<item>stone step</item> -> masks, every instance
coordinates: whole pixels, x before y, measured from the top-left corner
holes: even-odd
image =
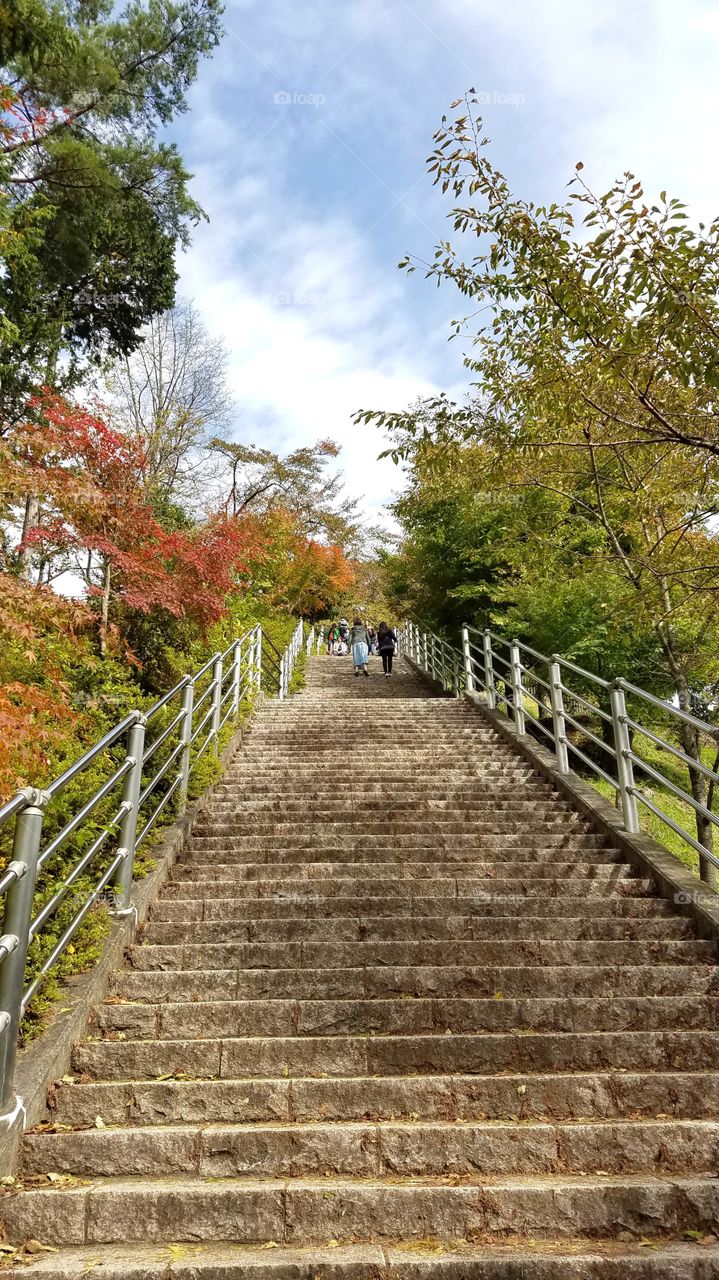
[[[603,940],[694,939],[693,923],[688,918],[632,919],[613,920],[605,918],[580,917],[559,919],[518,914],[514,916],[484,919],[473,916],[420,916],[397,919],[389,917],[334,917],[330,920],[259,920],[225,919],[213,921],[152,921],[144,927],[143,939],[150,944],[215,943],[234,941],[261,942],[325,941],[329,942],[382,940],[403,941],[462,939],[479,941],[492,939]]]
[[[387,857],[387,850],[381,848],[354,850],[344,846],[316,850],[316,858],[310,849],[279,848],[275,845],[262,849],[223,849],[218,851],[202,850],[193,856],[189,853],[175,864],[182,875],[187,867],[200,871],[204,867],[231,867],[240,879],[283,877],[290,873],[291,878],[387,878],[408,879],[425,878],[433,872],[433,878],[464,873],[505,879],[524,874],[554,877],[579,868],[606,867],[631,869],[612,848],[583,851],[581,857],[572,855],[570,859],[557,848],[515,849],[511,850],[439,849],[416,848],[403,850],[401,858]],[[520,872],[510,870],[517,867],[524,868]]]
[[[719,1001],[716,997],[684,996],[679,997],[539,998],[442,998],[300,999],[195,1001],[191,1002],[101,1004],[93,1011],[92,1032],[110,1037],[118,1031],[135,1040],[175,1040],[188,1037],[211,1038],[324,1036],[368,1034],[397,1035],[520,1031],[528,1033],[716,1029],[719,1024]]]
[[[719,1273],[719,1249],[708,1243],[674,1242],[665,1238],[640,1243],[570,1239],[563,1246],[532,1240],[509,1244],[442,1243],[366,1245],[317,1245],[308,1250],[276,1245],[246,1246],[215,1244],[131,1246],[95,1245],[63,1249],[62,1259],[51,1253],[32,1260],[27,1255],[19,1267],[5,1272],[9,1280],[198,1280],[306,1280],[313,1276],[328,1280],[469,1280],[516,1280],[531,1276],[532,1280],[660,1280],[714,1280]]]
[[[418,793],[408,798],[399,793],[390,799],[385,795],[366,795],[356,792],[353,797],[326,793],[318,797],[304,797],[287,794],[279,798],[271,793],[250,799],[238,791],[233,798],[213,799],[208,805],[206,812],[210,821],[219,821],[237,815],[238,820],[245,816],[257,815],[262,818],[280,815],[289,820],[293,814],[311,817],[319,822],[338,818],[350,820],[409,814],[415,814],[419,805],[430,817],[457,819],[508,820],[519,822],[535,819],[552,822],[583,821],[580,815],[565,811],[550,799],[539,800],[522,798],[515,803],[475,795],[471,792],[464,792],[456,799],[439,799]],[[204,823],[202,819],[192,830],[199,831]]]
[[[540,848],[576,853],[607,849],[609,841],[600,834],[566,834],[561,831],[539,832],[512,832],[505,834],[490,832],[441,833],[425,830],[404,834],[384,834],[379,830],[372,832],[334,832],[328,828],[314,830],[310,827],[300,829],[289,826],[285,834],[240,832],[229,837],[225,835],[193,837],[192,847],[183,854],[185,860],[195,858],[205,850],[215,853],[260,849],[284,848],[317,850],[334,848],[338,842],[361,855],[363,848],[389,849],[399,857],[403,850],[427,848],[429,861],[442,848],[507,851]]]
[[[193,873],[203,874],[205,868],[230,867],[237,884],[246,886],[256,882],[284,885],[287,881],[313,884],[318,881],[341,879],[354,882],[398,882],[403,886],[395,896],[421,888],[425,881],[446,879],[455,883],[465,880],[526,879],[550,880],[563,879],[594,879],[609,883],[632,879],[632,868],[627,864],[617,863],[613,858],[585,859],[578,861],[564,861],[551,857],[515,861],[472,859],[408,859],[403,863],[374,861],[370,862],[319,861],[315,862],[235,861],[231,855],[221,850],[215,860],[204,862],[198,859],[189,863]],[[189,862],[181,861],[176,866],[185,867]]]
[[[557,866],[562,865],[561,850],[546,848],[511,850],[487,850],[463,849],[445,848],[434,850],[429,854],[426,848],[403,849],[399,858],[380,847],[360,849],[359,854],[353,849],[342,844],[329,849],[318,849],[316,858],[311,849],[278,848],[276,843],[267,848],[237,850],[232,847],[232,865],[239,867],[261,867],[276,866],[283,876],[289,867],[295,875],[315,875],[318,867],[332,867],[338,874],[360,878],[369,873],[363,869],[371,865],[374,875],[388,872],[399,877],[421,875],[427,867],[460,870],[477,863],[503,872],[511,862],[507,855],[515,855],[513,861],[522,863],[526,866],[543,864]],[[583,852],[581,862],[587,865],[622,865],[621,855],[610,847]],[[179,865],[184,867],[195,862],[189,852]],[[572,855],[571,862],[564,861],[563,865],[577,866],[578,858]],[[208,861],[208,851],[204,851],[204,862]]]
[[[163,1041],[101,1040],[77,1042],[73,1052],[73,1071],[97,1079],[114,1080],[151,1079],[180,1072],[192,1078],[226,1078],[281,1076],[358,1076],[511,1072],[622,1071],[670,1071],[689,1064],[694,1071],[719,1069],[719,1038],[714,1032],[685,1030],[562,1033],[494,1033],[413,1035],[264,1037]]]
[[[517,996],[607,997],[612,996],[679,996],[719,994],[719,971],[711,966],[647,965],[616,967],[587,966],[500,967],[489,970],[455,965],[297,970],[292,977],[293,999],[349,999],[400,996],[507,998]],[[204,969],[184,972],[118,970],[110,976],[109,996],[133,1001],[145,1000],[149,1002],[286,998],[287,994],[287,971],[283,969]]]
[[[51,1245],[104,1243],[224,1241],[305,1245],[343,1239],[372,1242],[379,1240],[476,1239],[486,1233],[563,1240],[586,1234],[615,1240],[618,1221],[624,1231],[641,1236],[660,1225],[662,1232],[712,1231],[719,1213],[719,1180],[693,1174],[664,1180],[648,1175],[563,1175],[524,1176],[512,1175],[461,1183],[451,1178],[403,1179],[302,1178],[276,1179],[111,1178],[56,1190],[28,1190],[3,1197],[3,1222],[9,1239],[35,1239]]]
[[[666,1119],[673,1117],[716,1120],[719,1113],[719,1072],[654,1071],[650,1073],[589,1071],[566,1074],[447,1075],[325,1078],[209,1079],[136,1080],[125,1082],[58,1083],[53,1094],[53,1119],[59,1124],[95,1128],[98,1115],[106,1125],[144,1125],[198,1123],[383,1120],[436,1120],[444,1122],[487,1120],[522,1122],[535,1119],[559,1120]]]
[[[128,950],[128,960],[135,969],[260,968],[303,969],[359,967],[370,965],[449,965],[496,966],[507,962],[506,940],[487,941],[354,942],[334,943],[241,943],[161,945],[133,944]],[[715,946],[709,941],[561,941],[531,940],[512,942],[512,961],[519,965],[631,964],[715,964]]]
[[[359,911],[356,896],[325,898],[305,890],[298,895],[278,895],[276,899],[235,897],[236,879],[194,880],[179,878],[165,883],[162,896],[153,907],[153,919],[165,919],[330,919],[337,916],[351,917]],[[629,879],[619,883],[603,896],[593,895],[589,905],[585,897],[574,896],[574,891],[560,897],[532,895],[529,904],[532,916],[554,918],[585,916],[589,911],[594,918],[672,917],[671,903],[648,895],[655,891],[651,882]],[[529,895],[501,895],[484,891],[473,896],[402,896],[374,897],[364,904],[363,918],[454,915],[459,914],[489,918],[514,916],[525,909]]]
[[[474,897],[479,906],[485,896],[592,897],[621,892],[625,885],[630,896],[641,893],[641,882],[632,879],[626,867],[611,868],[611,874],[601,874],[605,867],[589,864],[583,869],[574,868],[572,877],[537,877],[532,874],[533,866],[528,867],[529,874],[507,878],[486,874],[477,878],[462,874],[433,878],[414,879],[397,877],[368,879],[345,877],[299,879],[287,875],[276,879],[243,881],[233,875],[232,862],[215,862],[188,864],[192,877],[201,877],[205,884],[203,897],[210,893],[212,884],[219,885],[230,878],[234,883],[233,894],[239,898],[270,898],[278,901],[284,898],[352,896],[355,900],[419,895],[423,897]],[[183,864],[178,864],[176,875],[180,875]]]
[[[333,814],[318,818],[315,814],[285,814],[267,817],[233,811],[231,815],[211,814],[193,829],[193,845],[205,838],[218,840],[245,835],[270,835],[293,840],[296,834],[307,832],[315,834],[320,830],[331,838],[344,836],[381,835],[390,846],[394,835],[422,833],[436,833],[442,835],[515,835],[523,837],[528,833],[572,836],[585,839],[590,843],[597,837],[586,822],[559,814],[549,818],[533,817],[531,823],[508,817],[467,818],[446,816],[442,813],[409,819],[379,812],[369,816],[351,813],[342,817]]]
[[[345,1176],[364,1178],[523,1175],[594,1173],[599,1168],[608,1173],[715,1173],[719,1159],[719,1120],[668,1120],[566,1123],[527,1122],[522,1125],[468,1121],[448,1127],[444,1121],[391,1122],[296,1122],[284,1125],[241,1124],[133,1126],[68,1133],[29,1133],[23,1141],[21,1170],[25,1175],[59,1172],[84,1177],[191,1176],[199,1178]]]

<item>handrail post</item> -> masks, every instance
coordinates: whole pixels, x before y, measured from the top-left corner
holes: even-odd
[[[191,745],[194,699],[194,681],[191,677],[188,681],[183,691],[182,704],[183,718],[180,737],[183,747],[181,755],[181,772],[180,797],[179,802],[181,812],[185,807],[187,802],[191,757]]]
[[[278,695],[280,700],[283,700],[285,696],[285,654],[283,653],[280,658],[279,681],[279,686]]]
[[[241,666],[242,644],[242,640],[236,640],[232,649],[234,667],[233,680],[232,711],[233,720],[237,718],[239,708],[241,689]]]
[[[12,861],[20,876],[7,891],[2,930],[4,937],[18,943],[0,965],[0,1010],[8,1016],[3,1030],[2,1065],[2,1080],[0,1084],[0,1112],[4,1117],[14,1110],[14,1077],[19,1027],[21,1020],[25,973],[41,839],[44,809],[47,799],[43,792],[28,788],[29,805],[17,815],[14,836]]]
[[[223,674],[223,661],[221,655],[217,655],[212,668],[214,687],[212,697],[212,713],[210,733],[213,739],[213,751],[215,755],[219,755],[219,733],[221,710]]]
[[[467,692],[473,692],[475,687],[472,666],[472,661],[469,636],[469,631],[467,625],[462,625],[462,647],[464,662],[466,681],[466,688]]]
[[[487,699],[487,707],[492,710],[496,709],[496,696],[494,671],[492,657],[491,632],[486,628],[483,635],[483,643],[485,674],[485,683]]]
[[[427,642],[427,634],[424,630],[421,634],[421,664],[425,672],[429,673]]]
[[[550,694],[554,736],[558,771],[563,774],[569,772],[569,765],[562,679],[560,662],[557,655],[553,655],[549,665],[549,674]]]
[[[128,736],[127,757],[133,761],[131,768],[125,776],[123,798],[124,813],[120,823],[118,842],[118,852],[124,851],[124,857],[114,877],[115,903],[113,914],[127,914],[131,909],[131,892],[134,875],[134,862],[139,804],[141,790],[146,723],[145,718],[138,714],[138,720],[129,728]]]
[[[627,718],[625,694],[620,682],[616,681],[610,689],[610,700],[617,765],[617,775],[624,826],[629,833],[639,832],[639,823],[636,798],[634,788],[634,771],[631,756],[631,746]]]
[[[255,680],[255,690],[260,693],[262,686],[262,629],[259,623],[256,629],[256,635],[254,648],[255,666],[255,670],[254,674]]]
[[[523,736],[526,732],[525,715],[522,690],[522,665],[518,642],[514,640],[510,645],[511,681],[513,693],[513,707],[514,719],[519,734]]]

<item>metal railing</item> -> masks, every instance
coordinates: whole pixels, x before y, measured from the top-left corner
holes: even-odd
[[[447,692],[459,697],[465,686],[462,652],[450,645],[446,640],[434,633],[423,629],[413,622],[406,622],[398,633],[398,653],[403,653],[408,657]]]
[[[719,858],[713,849],[713,830],[719,823],[713,804],[719,792],[719,727],[621,678],[606,680],[559,655],[546,655],[515,639],[510,640],[489,629],[462,628],[461,675],[456,677],[456,648],[409,622],[403,628],[405,652],[427,674],[457,695],[462,689],[480,694],[489,709],[503,711],[515,724],[520,736],[531,732],[553,751],[559,773],[569,773],[571,762],[591,773],[613,793],[627,832],[640,832],[644,813],[650,813],[698,856],[700,878],[715,888]],[[679,767],[673,778],[661,766],[656,756],[666,756]],[[679,815],[666,812],[667,794],[680,802]],[[693,815],[697,831],[689,831],[685,823]],[[710,765],[702,757],[710,751],[714,762]],[[646,758],[650,747],[657,749],[651,760]]]
[[[262,652],[262,670],[263,686],[266,690],[270,690],[282,701],[288,696],[290,684],[303,643],[304,627],[300,619],[288,645],[283,652],[279,651],[265,634]]]
[[[284,653],[277,650],[258,624],[233,641],[224,652],[214,653],[197,673],[186,675],[145,713],[133,710],[43,790],[27,786],[0,808],[0,835],[7,837],[10,860],[0,875],[0,897],[4,905],[0,949],[0,1121],[10,1122],[21,1104],[14,1102],[14,1078],[20,1023],[33,998],[68,947],[93,906],[106,897],[115,916],[132,913],[131,894],[137,853],[161,818],[180,815],[186,806],[190,776],[207,751],[217,756],[224,727],[237,719],[241,704],[263,690],[285,699],[303,638],[303,624],[300,620]],[[62,854],[65,858],[59,870],[54,860]],[[52,836],[42,845],[49,826]],[[98,771],[105,776],[95,785]]]

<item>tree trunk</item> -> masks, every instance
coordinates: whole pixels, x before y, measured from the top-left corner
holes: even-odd
[[[101,657],[105,657],[107,653],[107,646],[111,580],[111,568],[109,560],[105,561],[101,603],[101,614],[99,644]]]
[[[39,513],[39,495],[30,493],[26,498],[22,532],[22,543],[37,525]],[[29,579],[31,575],[33,562],[33,548],[25,546],[21,551],[19,557],[19,562],[21,574],[24,578]]]

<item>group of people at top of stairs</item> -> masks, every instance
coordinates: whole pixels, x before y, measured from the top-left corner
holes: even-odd
[[[342,656],[351,651],[355,676],[363,675],[369,677],[369,656],[377,651],[382,659],[384,676],[389,678],[392,673],[393,659],[397,642],[396,631],[387,623],[381,621],[376,631],[371,624],[363,622],[360,617],[355,617],[351,629],[346,619],[340,619],[338,623],[332,623],[327,634],[327,655]]]

